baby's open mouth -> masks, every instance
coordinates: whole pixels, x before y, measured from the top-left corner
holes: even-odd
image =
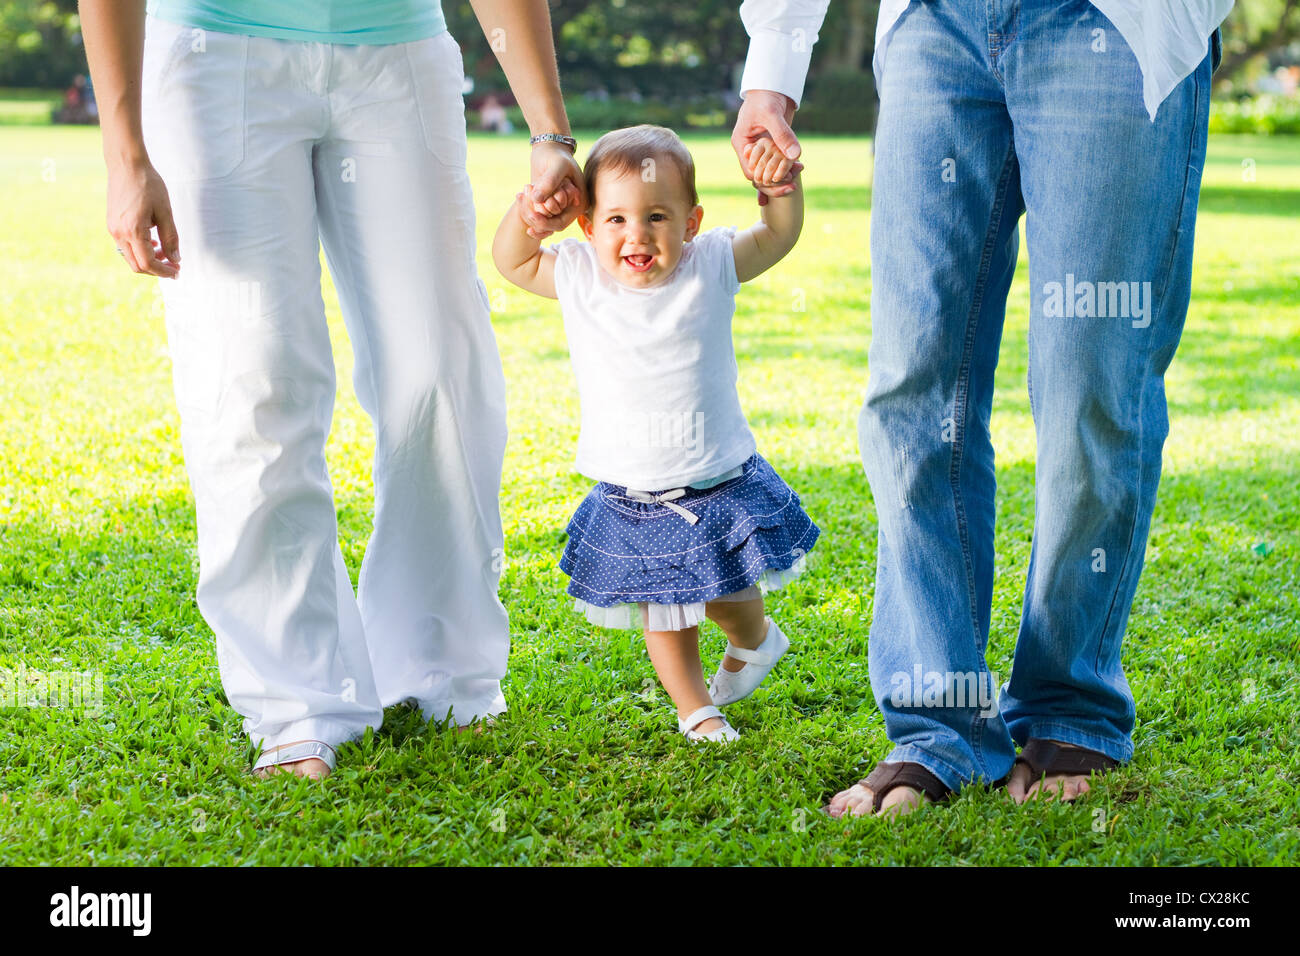
[[[652,264],[654,259],[653,255],[643,254],[623,256],[624,261],[633,271],[643,272],[648,270]]]

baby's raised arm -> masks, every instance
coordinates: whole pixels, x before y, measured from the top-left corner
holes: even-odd
[[[767,198],[766,204],[760,206],[761,221],[753,227],[735,234],[732,245],[736,271],[740,282],[750,281],[780,261],[795,245],[801,231],[803,219],[803,194],[799,178],[800,164],[795,164],[792,180],[796,187],[794,191],[782,196],[773,195],[773,190],[757,187]],[[752,158],[757,180],[759,170],[775,166],[781,155],[770,140],[760,140],[750,146],[759,154]]]
[[[541,248],[541,241],[528,234],[528,227],[520,213],[520,205],[524,200],[522,192],[517,194],[514,202],[504,216],[495,235],[492,247],[492,258],[499,272],[514,285],[544,297],[557,298],[554,281],[555,251]]]

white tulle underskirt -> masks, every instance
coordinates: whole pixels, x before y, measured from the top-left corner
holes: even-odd
[[[655,631],[669,631],[682,630],[698,625],[706,620],[705,603],[750,600],[764,593],[782,588],[806,571],[806,556],[801,556],[788,570],[766,569],[757,583],[741,591],[704,601],[682,604],[624,603],[606,607],[595,606],[580,599],[574,600],[574,610],[585,614],[588,621],[600,627],[625,629],[635,627]]]

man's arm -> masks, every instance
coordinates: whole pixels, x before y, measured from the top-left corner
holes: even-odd
[[[796,110],[800,104],[813,49],[829,5],[829,0],[743,0],[739,13],[751,41],[740,86],[740,95],[746,99],[750,91],[771,91],[788,96]]]
[[[561,93],[549,9],[546,0],[471,0],[471,5],[514,94],[532,134],[559,133],[567,135],[570,131]],[[532,147],[529,201],[523,210],[530,229],[540,238],[565,228],[585,206],[585,186],[582,173],[568,147],[549,141]]]
[[[812,52],[830,0],[745,0],[740,7],[740,14],[751,41],[740,88],[743,101],[732,137],[732,144],[747,179],[753,180],[753,169],[746,161],[743,147],[762,138],[772,139],[788,162],[780,171],[780,179],[788,177],[791,165],[800,156],[800,146],[790,124],[801,99]],[[791,191],[794,186],[787,184],[776,196]]]
[[[789,187],[759,187],[770,200],[760,207],[761,221],[749,229],[738,233],[733,238],[732,247],[737,275],[740,282],[749,281],[773,266],[793,249],[800,234],[803,220],[803,193],[799,183],[799,172],[803,166],[798,165],[794,168]],[[750,160],[761,169],[780,157],[772,143],[768,142],[753,148],[758,157]]]
[[[534,235],[522,215],[525,197],[521,191],[504,216],[495,235],[492,247],[493,260],[499,272],[514,285],[547,298],[557,298],[554,282],[554,268],[557,255],[553,250],[541,248],[540,240]]]
[[[85,49],[98,104],[104,157],[108,171],[107,227],[134,272],[175,278],[180,266],[179,242],[165,185],[150,162],[142,139],[141,96],[145,14],[145,0],[80,0],[79,11]],[[152,241],[150,229],[157,226],[160,243]]]

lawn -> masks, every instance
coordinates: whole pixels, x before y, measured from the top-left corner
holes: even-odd
[[[726,752],[692,747],[680,735],[638,637],[595,631],[570,610],[557,562],[564,523],[589,484],[572,470],[578,406],[556,306],[504,286],[487,256],[493,225],[525,174],[521,141],[474,137],[470,147],[479,214],[479,268],[490,289],[509,387],[510,435],[502,500],[508,547],[502,595],[513,619],[507,716],[484,736],[457,735],[393,709],[380,732],[341,751],[338,771],[326,783],[249,778],[249,748],[219,686],[211,634],[193,604],[196,569],[192,501],[182,464],[156,283],[127,273],[103,227],[104,179],[96,129],[0,127],[0,318],[0,667],[16,673],[88,672],[102,682],[102,708],[13,707],[0,712],[0,864],[256,864],[583,863],[1294,864],[1300,861],[1300,711],[1296,695],[1300,646],[1300,260],[1300,139],[1214,138],[1199,217],[1194,297],[1182,345],[1168,378],[1172,429],[1147,559],[1123,658],[1138,705],[1135,758],[1076,806],[1012,805],[1004,793],[978,790],[900,821],[834,821],[817,812],[830,794],[864,775],[889,747],[867,683],[867,635],[872,609],[877,520],[856,448],[855,419],[867,379],[869,144],[865,139],[806,138],[808,215],[803,240],[785,263],[742,290],[736,324],[741,394],[762,450],[797,490],[824,532],[809,574],[770,602],[794,647],[757,695],[728,711],[745,738]],[[997,376],[998,556],[989,662],[1001,679],[1009,672],[1032,533],[1034,438],[1026,391],[1027,269],[1023,247]],[[351,357],[332,287],[325,292],[342,384],[328,453],[346,556],[355,577],[369,532],[371,430],[349,387]],[[751,223],[757,212],[723,136],[693,138],[706,225]],[[702,638],[710,673],[723,643],[711,629]]]
[[[63,97],[61,92],[48,90],[0,88],[0,126],[49,126],[51,118],[51,112],[61,106]]]

